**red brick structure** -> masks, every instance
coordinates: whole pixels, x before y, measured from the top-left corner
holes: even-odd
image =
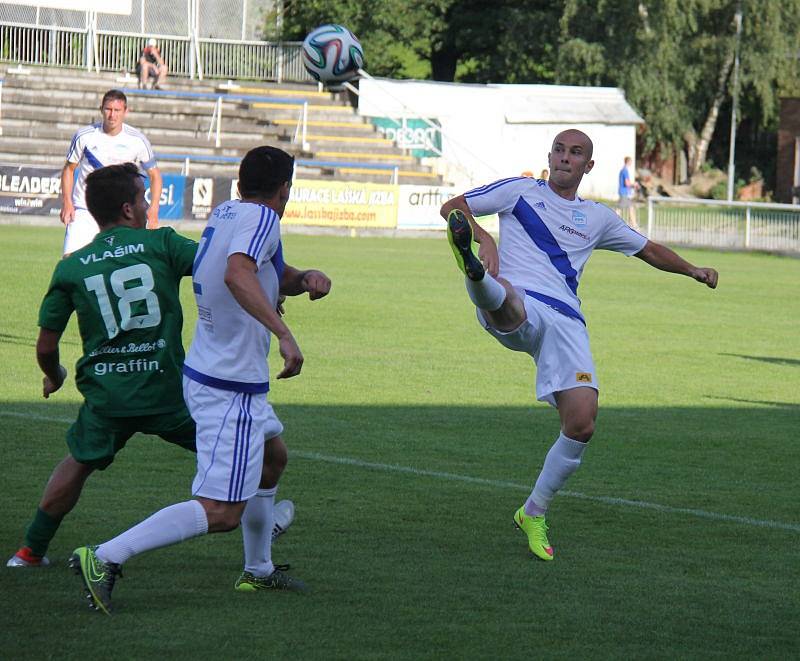
[[[792,190],[800,186],[800,141],[800,98],[781,98],[780,103],[780,116],[778,134],[778,143],[776,169],[776,189],[775,193],[776,201],[786,203],[791,203],[793,197],[800,198],[800,190]]]

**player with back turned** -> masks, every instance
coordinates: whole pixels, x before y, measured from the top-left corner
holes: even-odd
[[[122,564],[138,554],[210,533],[231,531],[242,524],[244,543],[244,570],[234,585],[237,591],[283,590],[304,591],[306,585],[272,562],[270,540],[274,519],[274,499],[278,481],[287,461],[287,450],[281,435],[284,428],[265,397],[271,385],[267,356],[272,335],[276,336],[284,363],[277,379],[299,375],[304,359],[292,334],[278,312],[281,295],[295,296],[307,292],[312,300],[326,296],[332,283],[321,271],[297,269],[284,262],[279,224],[289,198],[295,160],[284,151],[268,146],[251,149],[240,163],[239,188],[242,199],[223,203],[214,210],[203,233],[194,266],[193,285],[199,312],[193,341],[184,366],[183,393],[197,426],[197,470],[192,486],[192,498],[166,507],[104,544],[76,548],[70,563],[78,571],[94,607],[104,612],[111,612],[111,594]]]
[[[50,564],[45,553],[62,520],[78,502],[85,481],[93,471],[106,469],[135,432],[155,434],[186,449],[195,450],[195,425],[181,396],[181,373],[184,357],[182,342],[183,317],[179,297],[179,281],[190,275],[198,244],[168,228],[145,230],[147,209],[142,178],[137,165],[127,163],[99,169],[89,174],[86,181],[86,202],[101,231],[91,242],[57,264],[40,309],[37,360],[43,372],[43,394],[46,398],[60,389],[67,374],[59,360],[59,341],[71,315],[76,312],[84,352],[76,366],[76,385],[84,399],[75,422],[66,433],[69,453],[54,469],[37,510],[26,531],[25,543],[8,562],[9,567],[38,567]]]
[[[585,133],[571,128],[556,135],[549,156],[549,181],[514,177],[476,188],[445,203],[440,212],[448,221],[448,237],[459,267],[464,274],[467,293],[477,309],[477,317],[484,329],[506,348],[531,355],[537,365],[536,396],[557,408],[561,424],[560,434],[548,452],[529,498],[514,514],[514,522],[527,536],[529,549],[541,560],[552,561],[555,555],[547,536],[546,513],[553,497],[577,469],[594,430],[598,407],[598,385],[586,326],[577,292],[583,268],[594,249],[605,249],[633,255],[657,269],[685,275],[714,289],[719,276],[713,268],[695,267],[668,248],[641,236],[605,206],[576,196],[581,179],[593,169],[593,144]],[[499,250],[492,236],[476,223],[473,216],[499,214],[501,240]],[[473,235],[479,246],[477,258],[472,251]]]

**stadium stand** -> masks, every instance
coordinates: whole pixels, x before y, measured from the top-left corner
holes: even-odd
[[[2,102],[2,136],[0,140],[0,163],[61,167],[70,140],[77,127],[99,120],[98,103],[104,91],[115,87],[123,90],[130,99],[127,123],[145,132],[152,144],[163,172],[185,172],[187,163],[193,176],[235,176],[239,159],[251,146],[261,143],[274,144],[296,155],[299,177],[314,179],[336,178],[360,181],[439,184],[442,179],[380,134],[337,95],[319,92],[315,86],[299,84],[223,85],[210,81],[170,78],[169,90],[143,90],[130,86],[130,79],[107,73],[99,74],[67,69],[31,67],[23,74],[10,69],[0,73],[4,80]],[[221,145],[215,147],[214,114],[222,98]],[[305,141],[300,130],[305,105],[306,120]]]

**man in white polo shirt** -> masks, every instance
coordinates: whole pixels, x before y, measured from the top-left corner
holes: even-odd
[[[124,123],[127,112],[127,97],[119,90],[111,89],[102,97],[101,107],[102,121],[81,128],[73,136],[61,176],[62,206],[60,218],[66,229],[63,254],[68,255],[88,244],[99,231],[98,225],[87,209],[85,199],[86,176],[101,167],[129,162],[133,162],[146,172],[150,180],[150,205],[147,215],[147,227],[152,230],[158,226],[159,203],[162,187],[162,178],[151,145],[142,132]],[[77,168],[77,181],[74,175]]]

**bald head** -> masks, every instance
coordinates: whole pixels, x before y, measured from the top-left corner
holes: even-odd
[[[561,132],[554,138],[553,147],[559,143],[563,145],[572,145],[579,144],[583,149],[588,161],[592,158],[593,150],[593,144],[588,135],[581,131],[576,129],[568,129]]]
[[[578,187],[583,177],[591,171],[594,165],[592,158],[593,146],[591,139],[584,133],[576,129],[569,129],[559,133],[554,139],[548,159],[550,170],[549,187],[560,196],[570,200],[574,199]]]

